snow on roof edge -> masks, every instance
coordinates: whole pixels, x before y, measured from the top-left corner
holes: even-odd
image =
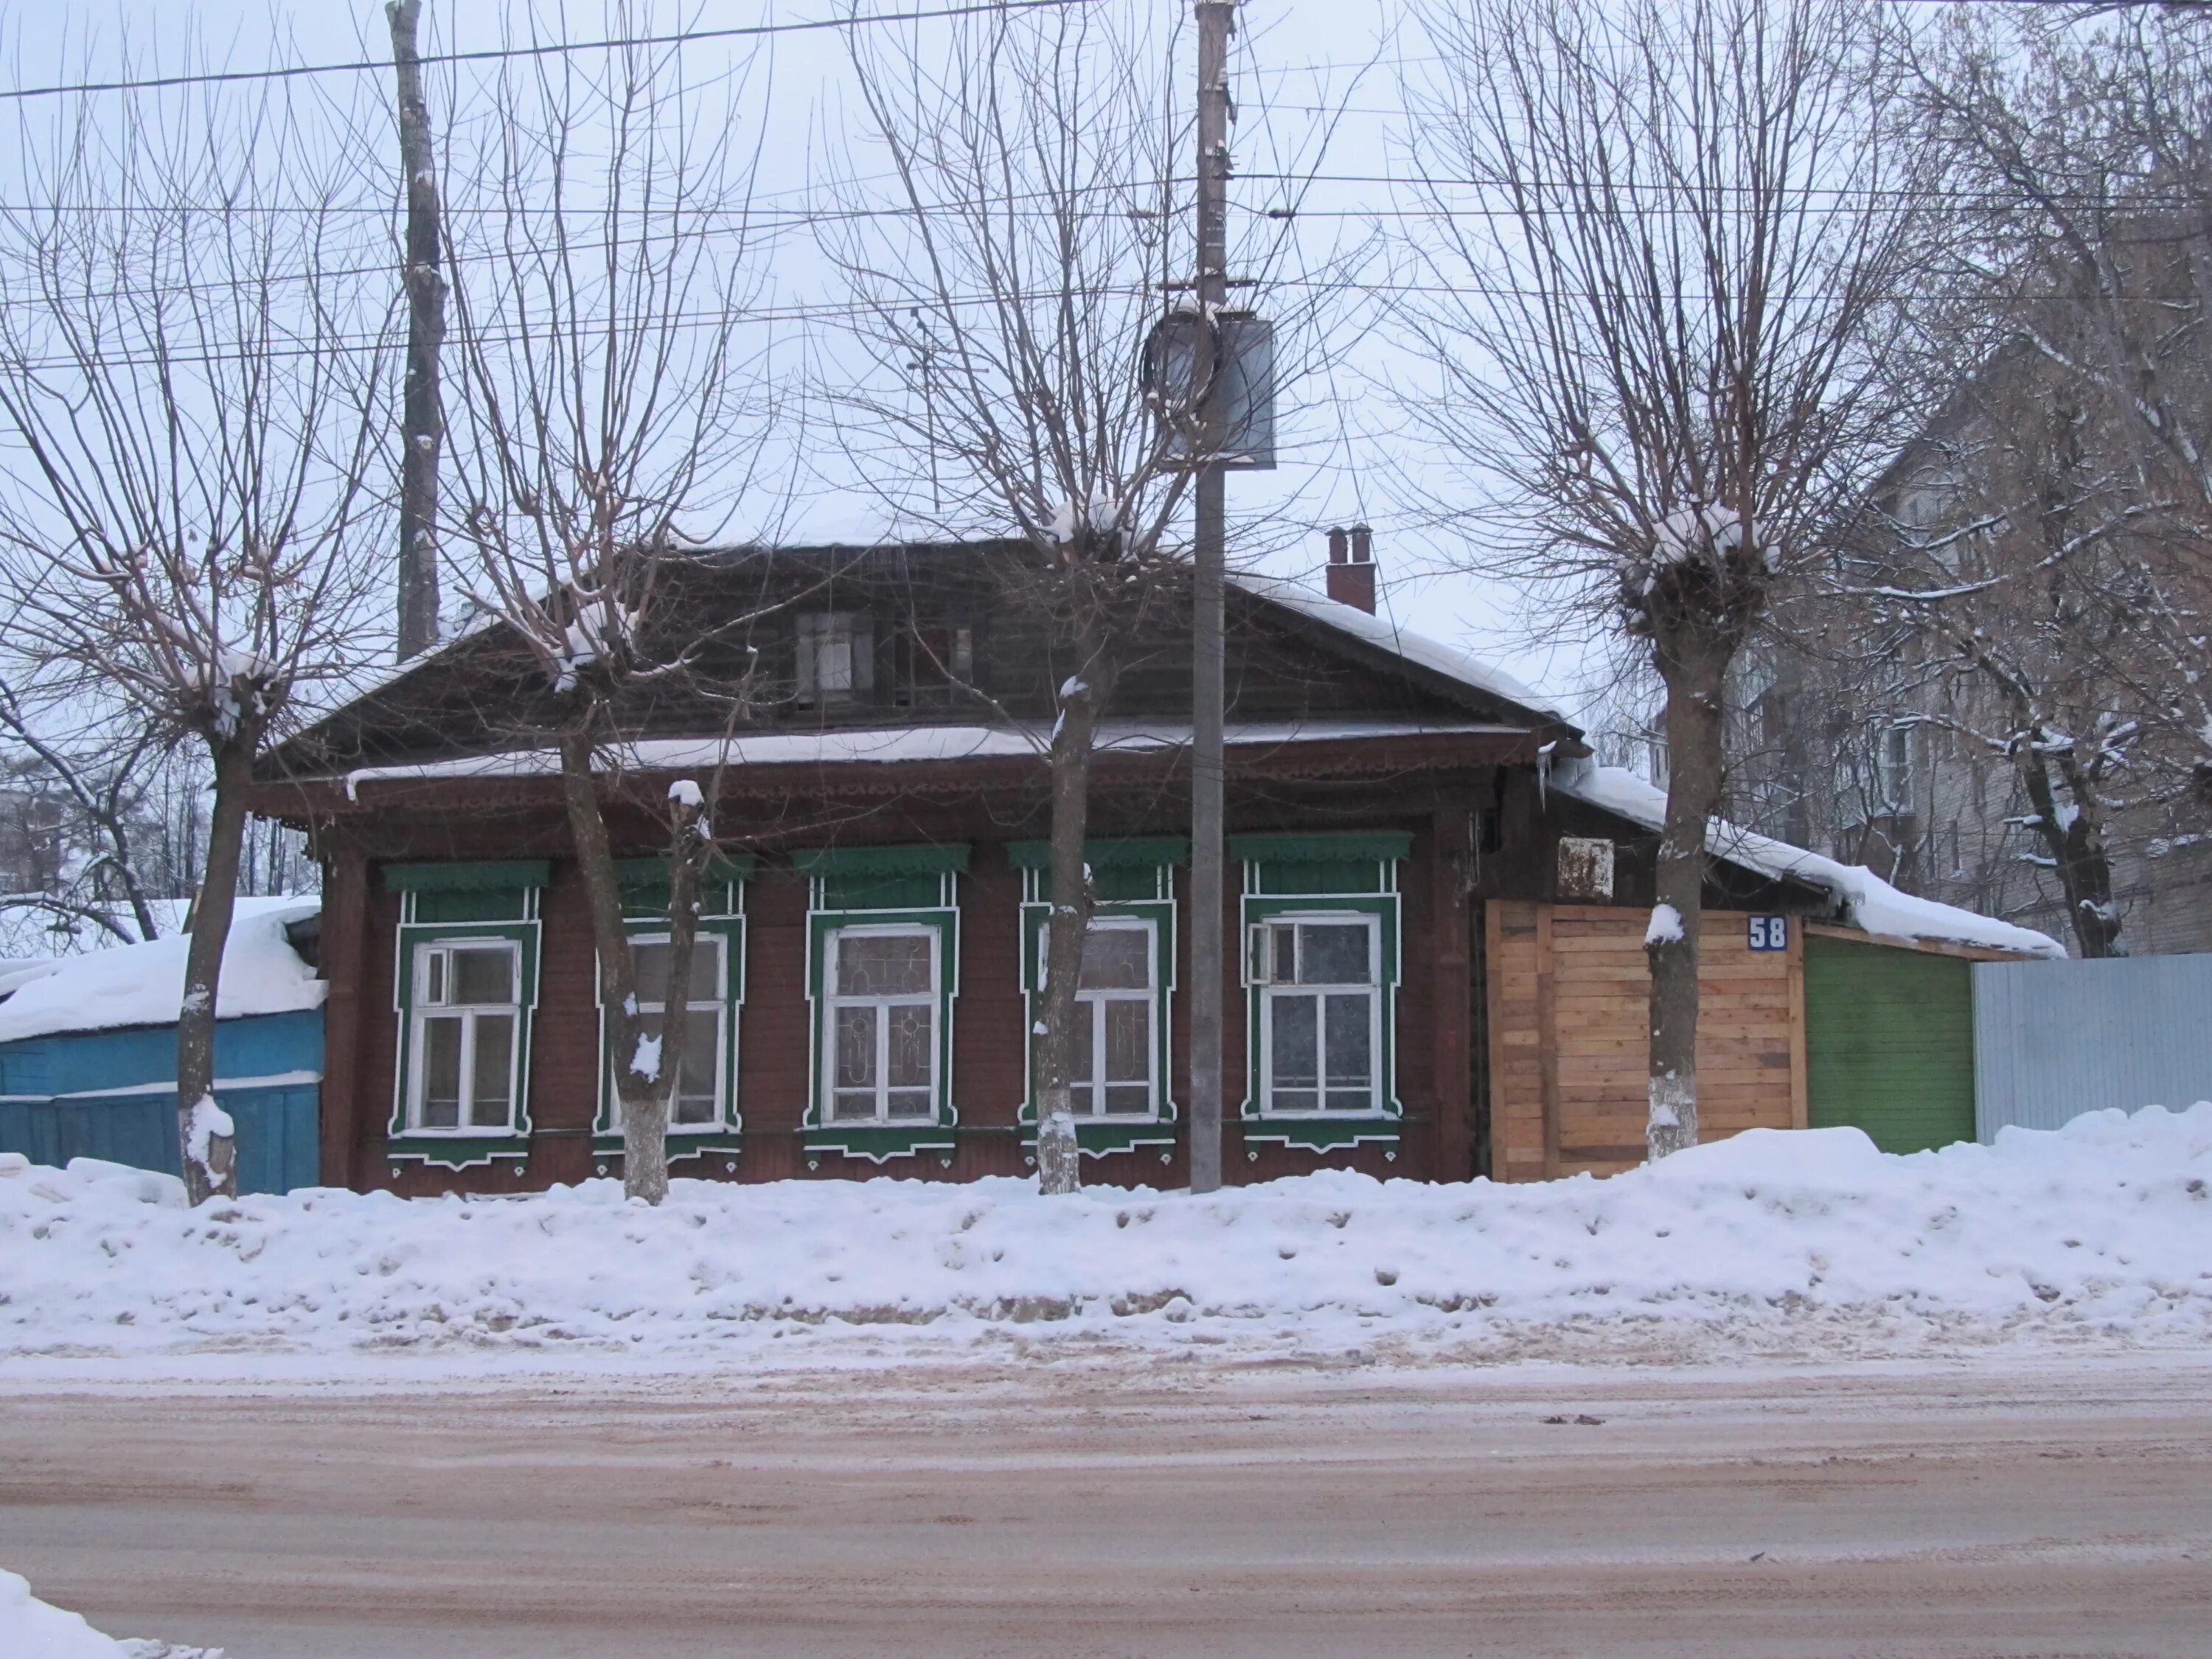
[[[1571,725],[1570,718],[1547,696],[1456,647],[1401,628],[1393,622],[1326,597],[1291,579],[1249,571],[1232,571],[1226,576],[1230,585],[1249,596],[1267,600],[1488,695],[1503,698],[1552,720]]]
[[[2063,958],[2063,945],[2039,932],[1953,906],[1903,893],[1865,866],[1850,866],[1716,818],[1708,829],[1708,853],[1776,879],[1796,879],[1824,888],[1835,898],[1850,925],[1876,938],[1961,944]],[[1557,762],[1549,772],[1548,787],[1654,830],[1664,828],[1665,793],[1623,769],[1596,766],[1585,759]]]
[[[173,1024],[179,1016],[190,935],[176,935],[59,959],[52,972],[22,981],[0,1006],[0,1042],[49,1036]],[[286,925],[319,913],[320,899],[308,896],[287,902],[264,902],[235,916],[226,945],[218,994],[219,1019],[312,1010],[323,1005],[328,986],[288,943]]]

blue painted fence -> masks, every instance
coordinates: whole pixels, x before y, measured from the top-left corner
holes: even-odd
[[[172,1026],[36,1036],[0,1044],[0,1151],[21,1152],[37,1163],[58,1166],[80,1155],[175,1174],[182,1168],[174,1081],[176,1035]],[[277,1193],[317,1184],[319,1176],[319,1086],[323,1059],[322,1013],[310,1011],[222,1020],[216,1032],[216,1098],[237,1124],[237,1178],[240,1193]]]

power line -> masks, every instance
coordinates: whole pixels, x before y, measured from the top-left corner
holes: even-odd
[[[1094,0],[985,0],[967,5],[790,22],[678,31],[663,34],[422,54],[418,61],[425,64],[543,58],[571,52],[682,45],[702,41],[823,32],[881,23],[920,21],[1092,3]],[[390,58],[372,58],[330,64],[60,84],[31,88],[0,88],[0,100],[15,101],[49,96],[162,89],[190,86],[274,81],[341,73],[391,70]]]

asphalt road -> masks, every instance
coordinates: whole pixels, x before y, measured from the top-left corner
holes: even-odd
[[[227,1646],[233,1659],[601,1659],[605,1656],[1255,1656],[1606,1655],[1914,1659],[2212,1655],[2212,1357],[2124,1362],[1983,1360],[1947,1369],[1316,1370],[1021,1367],[482,1389],[127,1395],[0,1389],[0,1561],[110,1632]]]

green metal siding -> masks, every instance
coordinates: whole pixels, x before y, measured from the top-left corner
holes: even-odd
[[[1972,963],[1954,957],[1811,934],[1805,941],[1808,1118],[1813,1127],[1849,1125],[1862,1128],[1886,1152],[1905,1153],[1975,1138]]]

